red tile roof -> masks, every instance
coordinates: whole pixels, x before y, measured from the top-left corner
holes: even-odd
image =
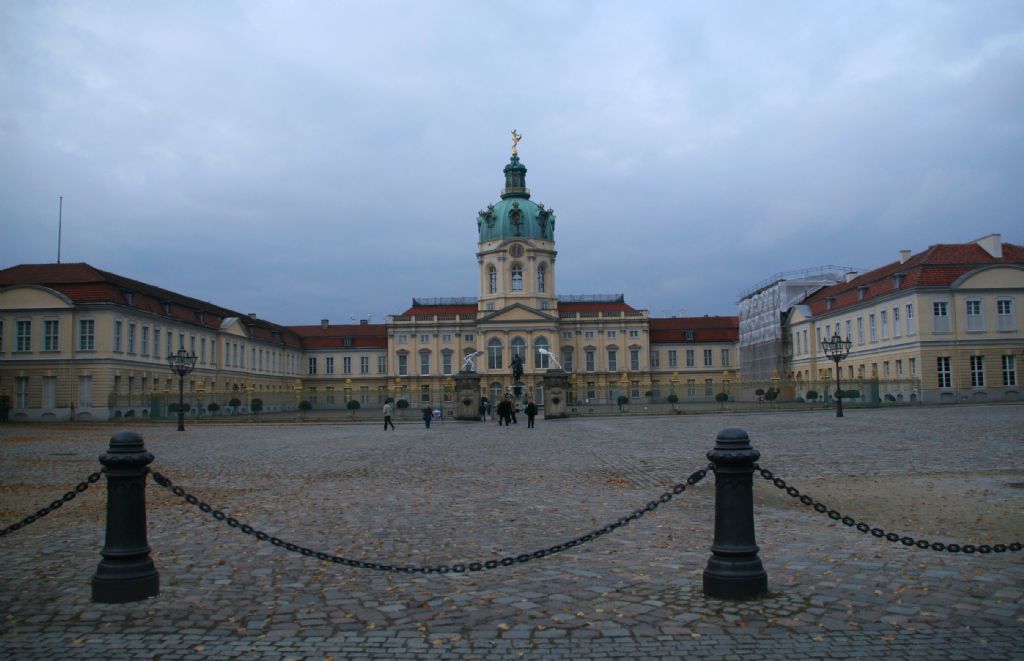
[[[459,315],[463,314],[470,315],[476,315],[478,307],[474,304],[467,305],[463,304],[457,304],[455,305],[437,305],[423,306],[415,305],[409,308],[398,316],[425,315]]]
[[[582,302],[574,303],[558,302],[558,309],[559,313],[579,313],[602,312],[636,312],[636,309],[624,302]]]
[[[303,346],[308,349],[383,348],[387,348],[387,327],[383,324],[349,324],[347,325],[329,325],[325,328],[319,325],[295,326],[288,327],[301,338]]]
[[[737,316],[706,316],[702,317],[650,318],[650,343],[711,342],[736,342],[740,333],[738,329],[739,324]],[[693,340],[686,339],[686,331],[693,331]]]
[[[977,243],[961,244],[936,244],[923,251],[912,256],[904,263],[894,262],[860,275],[852,280],[820,289],[803,300],[810,307],[812,314],[817,316],[828,312],[831,297],[831,310],[835,311],[890,294],[898,289],[894,287],[896,274],[903,275],[898,290],[902,291],[922,287],[948,287],[960,277],[978,268],[1002,264],[1024,266],[1024,246],[1002,243],[1002,258],[993,257]]]

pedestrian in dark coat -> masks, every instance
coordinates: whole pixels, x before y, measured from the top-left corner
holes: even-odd
[[[422,409],[423,419],[425,423],[425,428],[429,429],[431,420],[433,416],[433,412],[430,406],[427,406]]]
[[[529,401],[525,408],[525,412],[527,416],[528,422],[528,428],[534,428],[534,419],[538,412],[538,408],[533,401]]]

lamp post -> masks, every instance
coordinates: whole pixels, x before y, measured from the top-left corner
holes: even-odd
[[[822,340],[821,345],[825,355],[836,363],[836,396],[837,402],[836,417],[843,417],[841,379],[839,363],[848,356],[852,343],[849,339],[845,340],[836,331],[830,339]]]
[[[179,380],[178,431],[184,431],[184,415],[183,382],[184,376],[189,373],[195,368],[196,356],[182,348],[167,357],[168,363],[171,370],[179,375]]]

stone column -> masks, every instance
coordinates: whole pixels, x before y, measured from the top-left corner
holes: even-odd
[[[758,555],[759,548],[755,542],[752,485],[754,464],[761,454],[751,446],[747,433],[743,429],[729,428],[718,433],[715,448],[706,455],[715,466],[715,528],[712,552],[703,575],[703,590],[707,596],[728,599],[741,599],[754,597],[767,592],[767,575]]]
[[[119,432],[111,438],[108,451],[99,458],[107,475],[107,512],[105,545],[101,553],[102,558],[92,579],[92,600],[101,603],[122,603],[141,600],[158,595],[159,589],[159,575],[151,558],[147,539],[145,493],[147,474],[146,466],[154,460],[153,455],[146,450],[141,436],[131,432]]]
[[[480,402],[480,376],[475,372],[460,371],[455,377],[456,420],[480,420],[479,408]]]
[[[568,375],[563,369],[551,368],[546,371],[543,378],[544,388],[544,419],[560,419],[568,417]]]

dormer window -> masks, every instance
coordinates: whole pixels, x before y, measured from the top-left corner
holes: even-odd
[[[171,303],[168,301],[163,301],[162,303],[162,307],[165,315],[170,315],[171,313]]]
[[[858,301],[863,301],[865,297],[868,287],[862,285],[857,288]]]
[[[898,273],[893,275],[893,289],[899,289],[902,285],[904,281],[905,277],[905,273]]]
[[[203,311],[197,311],[196,315],[199,323],[205,323],[205,312]]]
[[[684,330],[684,339],[688,341],[692,341],[694,338],[694,331],[691,329],[686,329],[688,330]]]
[[[126,290],[122,292],[125,299],[127,305],[134,306],[135,302],[134,292]]]
[[[825,299],[826,305],[826,311],[831,311],[833,308],[834,303],[835,299],[834,297],[828,297]]]

